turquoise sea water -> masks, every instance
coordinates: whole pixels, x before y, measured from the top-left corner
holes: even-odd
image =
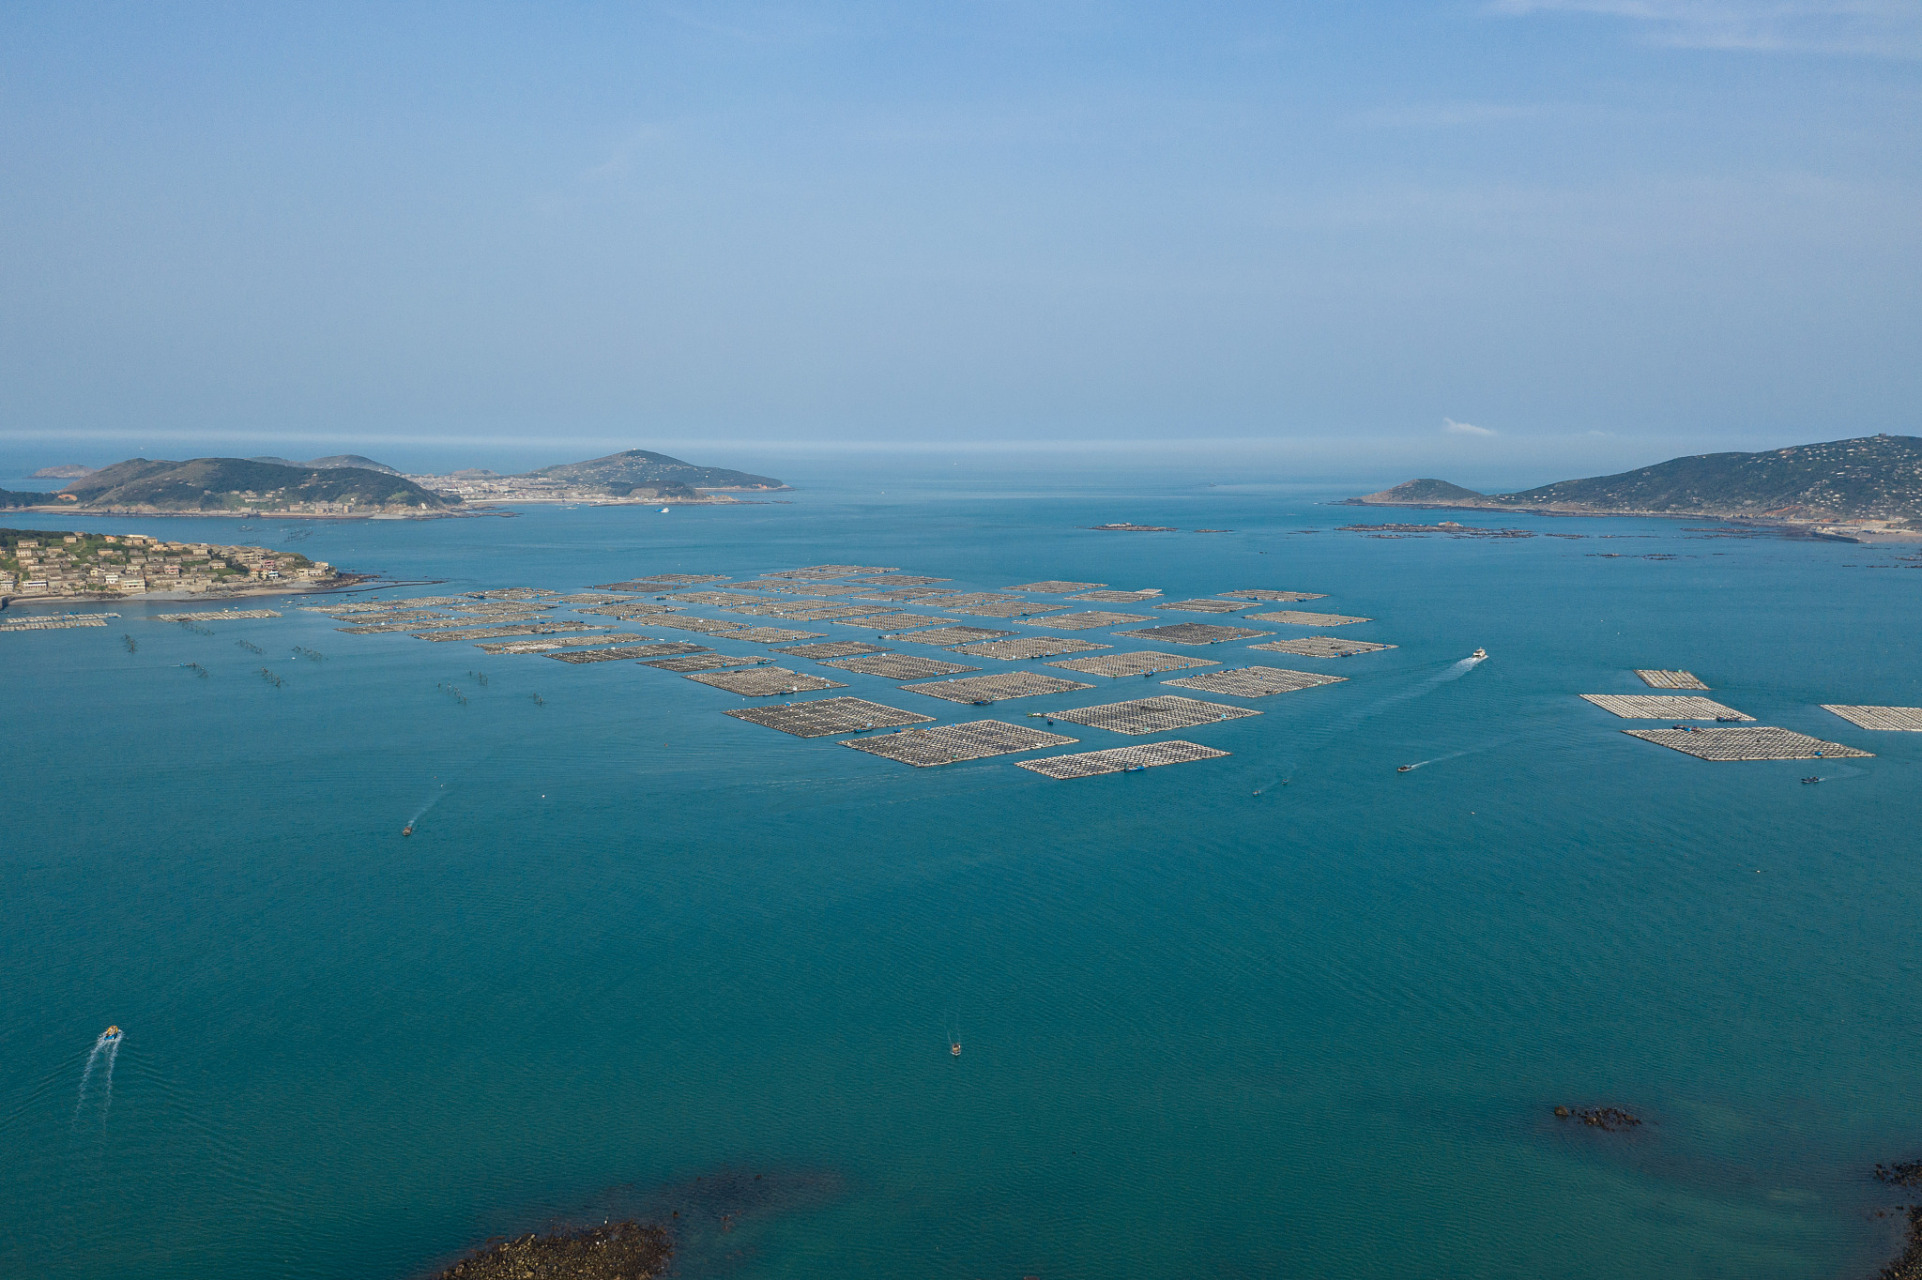
[[[1218,646],[1200,657],[1335,672],[1347,683],[1245,703],[1263,715],[1175,733],[1234,753],[1223,760],[1061,783],[996,759],[922,770],[723,717],[738,697],[633,662],[576,666],[394,636],[349,636],[310,612],[189,632],[149,617],[180,605],[122,604],[108,629],[0,635],[6,782],[0,884],[0,1274],[54,1277],[411,1277],[490,1235],[632,1209],[685,1211],[684,1274],[742,1277],[1796,1277],[1869,1275],[1896,1247],[1869,1165],[1920,1154],[1922,735],[1863,732],[1818,703],[1922,704],[1922,574],[1889,553],[1839,544],[1699,537],[1670,522],[1470,518],[1587,538],[1380,540],[1334,530],[1361,515],[1306,490],[1203,489],[1117,476],[1083,489],[973,477],[936,486],[896,476],[740,510],[526,509],[517,519],[258,526],[243,536],[396,578],[446,580],[415,594],[522,585],[574,590],[652,570],[739,575],[829,561],[893,565],[987,591],[1050,576],[1164,589],[1169,599],[1261,586],[1328,592],[1307,606],[1375,618],[1339,633],[1401,647],[1337,662]],[[1642,692],[1633,666],[1687,667],[1760,720],[1875,751],[1868,761],[1708,764],[1631,739],[1577,693]],[[956,706],[827,670],[864,695],[953,722],[1140,695],[1142,679],[994,709]],[[1553,1105],[1627,1105],[1649,1123],[1621,1136],[1556,1123]],[[1235,531],[1121,536],[1086,527],[1120,519]],[[127,1029],[110,1074],[88,1054],[108,1022]],[[231,522],[170,521],[167,535],[240,539]],[[1141,741],[1066,725],[1082,750]]]

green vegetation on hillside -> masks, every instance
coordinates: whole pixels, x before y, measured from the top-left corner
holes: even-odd
[[[272,510],[321,504],[343,507],[439,511],[460,499],[436,494],[400,476],[354,467],[317,468],[230,458],[203,458],[184,461],[133,459],[112,465],[74,482],[61,491],[83,508],[149,508],[161,510]]]
[[[616,496],[626,496],[639,488],[653,488],[665,496],[693,498],[697,488],[777,489],[786,487],[778,479],[722,468],[701,467],[661,454],[635,449],[583,462],[546,467],[525,474],[582,486],[599,487]]]
[[[54,494],[50,493],[25,491],[8,491],[0,488],[0,509],[52,505],[57,501]]]

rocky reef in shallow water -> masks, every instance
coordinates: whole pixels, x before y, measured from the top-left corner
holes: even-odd
[[[435,1280],[651,1280],[665,1271],[673,1255],[673,1244],[666,1230],[631,1221],[574,1231],[527,1235],[484,1247],[436,1275]]]

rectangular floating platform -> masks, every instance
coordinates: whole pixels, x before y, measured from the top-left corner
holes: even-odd
[[[919,680],[980,670],[976,667],[912,655],[883,652],[873,655],[828,661],[824,665],[851,672],[895,680]]]
[[[1754,717],[1746,715],[1706,697],[1669,695],[1596,695],[1579,695],[1585,700],[1621,718],[1713,720],[1725,718],[1753,721]]]
[[[98,627],[106,627],[106,615],[97,614],[32,617],[0,622],[0,631],[36,631]]]
[[[690,654],[645,660],[643,665],[678,673],[747,667],[769,663],[771,659],[759,656],[734,656],[708,652]]]
[[[762,626],[745,628],[727,634],[727,639],[769,644],[784,644],[819,638],[824,634],[810,631]]]
[[[1311,636],[1251,645],[1249,649],[1325,658],[1346,657],[1358,654],[1395,649],[1395,645],[1359,641],[1329,636]]]
[[[669,614],[676,611],[675,606],[661,603],[634,601],[618,605],[582,607],[576,611],[583,613],[621,618],[628,618]]]
[[[1321,613],[1309,611],[1282,610],[1246,615],[1249,620],[1259,620],[1294,626],[1321,626],[1334,627],[1368,622],[1374,620],[1366,617]]]
[[[1820,758],[1870,758],[1871,753],[1785,729],[1762,726],[1674,729],[1622,730],[1625,734],[1709,761],[1798,760]]]
[[[728,620],[711,619],[688,615],[649,619],[648,625],[659,628],[680,630],[709,635],[727,635],[747,629],[746,624]]]
[[[1095,686],[1073,680],[1031,672],[1009,673],[970,677],[901,686],[906,690],[959,703],[972,704],[1055,694],[1086,689]]]
[[[1037,620],[1035,625],[1052,629],[1071,630],[1082,630],[1121,624],[1152,621],[1151,616],[1108,611],[1083,611],[1056,615]]]
[[[828,582],[793,582],[775,589],[784,594],[812,598],[828,598],[857,595],[863,592],[865,588],[852,584]]]
[[[1111,704],[1046,713],[1051,718],[1130,735],[1141,735],[1188,728],[1203,724],[1260,715],[1259,711],[1173,695],[1163,695]]]
[[[376,612],[393,609],[415,609],[436,607],[461,603],[463,597],[447,596],[400,598],[377,601],[351,602],[313,606],[301,606],[303,611],[326,613],[361,613]]]
[[[1141,603],[1161,596],[1160,590],[1131,591],[1115,590],[1100,590],[1079,593],[1070,597],[1070,599],[1104,603],[1125,604]]]
[[[826,641],[824,642],[777,647],[776,651],[784,654],[811,659],[818,661],[891,652],[884,647],[856,641]]]
[[[1162,682],[1165,686],[1182,687],[1208,693],[1248,698],[1258,698],[1346,681],[1344,677],[1263,666],[1250,667],[1204,673]]]
[[[1648,669],[1636,669],[1634,673],[1649,687],[1667,689],[1708,690],[1708,686],[1692,673],[1684,670]]]
[[[842,696],[796,703],[725,710],[723,714],[758,724],[801,738],[813,738],[932,722],[932,717],[849,696]]]
[[[609,591],[644,592],[662,590],[669,587],[686,586],[726,581],[727,575],[664,574],[646,576],[616,583],[595,584],[595,589]]]
[[[682,591],[670,593],[670,598],[676,601],[725,608],[744,603],[770,603],[778,601],[780,597],[751,593],[730,588],[726,591]]]
[[[1326,598],[1326,594],[1266,589],[1241,589],[1217,593],[1222,597],[1270,603],[1287,603]]]
[[[1056,779],[1072,779],[1224,757],[1232,753],[1177,739],[1145,744],[1017,762],[1017,766]]]
[[[825,621],[868,614],[874,610],[869,606],[853,606],[845,604],[780,602],[775,604],[754,604],[722,607],[729,611],[757,617],[768,617],[805,622]]]
[[[824,579],[841,578],[856,575],[875,575],[895,572],[897,567],[827,564],[780,571],[773,571],[762,575],[771,578],[800,579]]]
[[[1167,671],[1219,665],[1213,661],[1183,655],[1169,654],[1149,650],[1087,657],[1053,662],[1047,665],[1079,672],[1117,678],[1150,675]]]
[[[516,625],[455,630],[436,630],[408,633],[417,638],[439,643],[565,633],[608,632],[611,628],[571,622],[542,622]]]
[[[1864,729],[1890,731],[1922,732],[1922,708],[1889,706],[1868,706],[1821,704],[1823,709]]]
[[[153,615],[159,620],[170,622],[203,622],[244,619],[274,618],[282,616],[278,611],[267,609],[248,609],[244,610],[227,610],[168,613]]]
[[[1156,604],[1152,607],[1158,610],[1175,611],[1209,614],[1231,614],[1250,607],[1249,603],[1215,599],[1193,599]]]
[[[1004,661],[1021,661],[1107,649],[1112,646],[1097,644],[1069,637],[1022,636],[1012,638],[972,643],[953,647],[952,652]]]
[[[948,605],[944,602],[933,602],[955,613],[974,616],[1006,619],[1035,617],[1059,611],[1062,606],[1052,604],[1016,601],[1012,602],[993,602],[979,605],[959,606]]]
[[[958,609],[963,606],[1011,603],[1028,604],[1017,596],[992,592],[943,592],[936,596],[926,597],[928,605],[944,609]]]
[[[1023,584],[1007,588],[1010,591],[1043,594],[1066,594],[1103,588],[1105,583],[1074,582],[1061,580],[1045,580],[1036,582]]]
[[[557,596],[559,592],[543,588],[515,587],[464,593],[469,599],[525,601]]]
[[[1077,739],[1003,722],[984,720],[924,729],[908,729],[889,734],[842,741],[843,746],[924,768],[1072,743]]]
[[[863,600],[887,603],[899,603],[919,600],[948,593],[945,589],[930,587],[908,587],[890,590],[866,592],[855,598]]]
[[[628,597],[598,593],[578,593],[558,597],[553,603],[573,606],[627,603]]]
[[[858,616],[835,620],[837,625],[878,632],[898,631],[908,627],[934,627],[954,620],[934,615],[918,614],[905,611],[892,611],[883,613],[869,613]]]
[[[529,639],[477,643],[476,647],[487,653],[500,654],[516,654],[543,653],[559,649],[581,646],[604,646],[618,637],[605,634],[594,635],[548,636]],[[688,649],[698,649],[702,646],[689,645]],[[648,637],[634,637],[644,642]]]
[[[862,577],[852,577],[847,580],[870,585],[891,586],[922,586],[953,581],[945,578],[907,574],[885,574]]]
[[[544,656],[560,661],[575,664],[582,664],[663,657],[660,644],[636,643],[602,648],[584,648],[562,649],[546,652]]]
[[[927,630],[911,631],[898,630],[885,637],[940,647],[944,647],[1012,636],[1019,633],[1009,631],[963,625],[931,626]],[[922,617],[918,619],[924,625],[947,620]]]
[[[1162,642],[1197,646],[1267,636],[1271,632],[1211,624],[1181,623],[1115,633],[1119,635],[1155,642]]]
[[[816,676],[796,673],[777,666],[728,672],[691,673],[682,677],[747,697],[765,697],[835,688],[846,688],[846,684]]]

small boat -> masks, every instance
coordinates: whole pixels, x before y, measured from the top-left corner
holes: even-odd
[[[963,1048],[959,1042],[953,1042],[950,1046],[950,1050],[951,1056],[960,1056]]]
[[[1414,766],[1412,765],[1403,765],[1397,767],[1397,773],[1405,773],[1411,771]]]
[[[122,1030],[116,1025],[110,1025],[102,1034],[101,1041],[109,1043],[118,1041],[122,1036]]]
[[[1741,716],[1716,716],[1714,720],[1718,723],[1735,723],[1740,722]]]
[[[1804,785],[1815,784],[1819,783],[1822,779],[1818,776],[1809,776],[1801,779],[1801,781]]]
[[[1484,660],[1489,656],[1485,648],[1479,647],[1474,650],[1471,657],[1476,660]]]
[[[414,825],[411,821],[403,827],[401,834],[404,837],[409,837],[413,833]]]

